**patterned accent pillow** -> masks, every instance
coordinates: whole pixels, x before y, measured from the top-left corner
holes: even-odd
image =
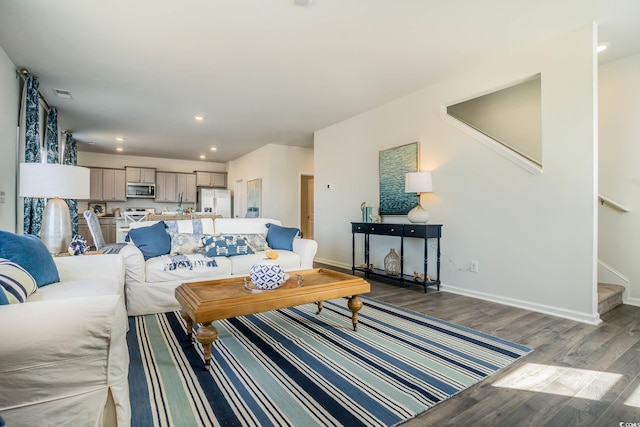
[[[206,237],[204,243],[207,257],[224,256],[229,256],[253,254],[254,252],[245,239],[241,238],[236,234],[232,235],[219,235]]]
[[[0,258],[0,305],[5,304],[24,303],[29,295],[33,294],[37,289],[37,285],[35,279],[24,269],[17,264],[6,259]]]
[[[266,250],[268,248],[268,244],[266,240],[265,235],[257,233],[258,234],[240,234],[239,237],[244,239],[248,244],[254,252],[258,252]]]
[[[204,238],[208,237],[207,235],[186,233],[170,233],[171,237],[171,248],[170,255],[179,255],[199,253],[204,253],[205,251],[203,241]]]

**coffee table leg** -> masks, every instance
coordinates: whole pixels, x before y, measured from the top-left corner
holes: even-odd
[[[199,343],[203,344],[205,364],[205,369],[210,369],[211,351],[211,345],[216,339],[218,335],[218,331],[212,324],[212,322],[206,322],[201,324],[196,334],[196,337]]]
[[[363,307],[363,303],[358,295],[353,295],[348,301],[348,306],[352,313],[352,319],[353,327],[354,331],[357,331],[358,315],[358,311]]]
[[[193,321],[184,309],[183,308],[180,312],[182,318],[185,320],[186,324],[187,331],[187,335],[192,342],[194,341],[193,334]]]
[[[323,305],[323,301],[318,301],[317,304],[318,309],[316,313],[316,315],[320,314],[321,310],[322,312]]]

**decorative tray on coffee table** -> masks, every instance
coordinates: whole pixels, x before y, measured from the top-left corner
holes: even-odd
[[[280,289],[290,289],[302,287],[304,284],[304,277],[299,274],[295,274],[292,276],[286,273],[285,277],[285,281],[277,287],[272,289],[262,289],[253,283],[249,277],[244,277],[244,287],[250,292],[254,293],[271,292],[276,291]]]

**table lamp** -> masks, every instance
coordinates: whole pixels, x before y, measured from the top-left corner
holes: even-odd
[[[40,237],[50,253],[55,254],[66,252],[71,241],[72,236],[70,215],[68,207],[63,199],[90,199],[90,172],[88,168],[68,165],[39,163],[20,163],[20,197],[47,198],[47,203],[43,212]]]
[[[418,203],[408,214],[408,220],[413,223],[426,223],[429,218],[429,212],[424,209],[423,208],[420,203],[420,193],[432,192],[432,176],[431,172],[410,172],[405,174],[405,193],[417,193],[418,197]]]

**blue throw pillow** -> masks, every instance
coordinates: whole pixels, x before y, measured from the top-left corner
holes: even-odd
[[[254,252],[246,240],[238,235],[217,235],[204,238],[204,245],[207,257],[245,255],[254,254]]]
[[[272,223],[265,224],[268,229],[266,239],[268,244],[271,249],[279,249],[293,251],[293,239],[300,234],[300,230],[297,228],[282,227]]]
[[[171,249],[171,236],[166,232],[164,220],[149,226],[131,229],[128,234],[130,238],[143,254],[145,261],[154,257],[169,254]]]
[[[5,258],[17,264],[26,270],[36,281],[38,287],[43,286],[60,281],[58,271],[52,256],[42,241],[34,235],[21,235],[2,230],[0,230],[0,258]]]

